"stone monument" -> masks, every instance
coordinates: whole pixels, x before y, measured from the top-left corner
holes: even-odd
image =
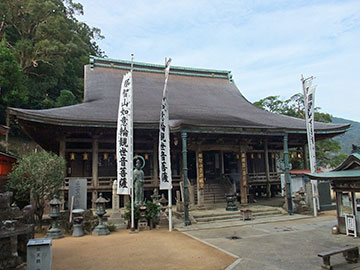
[[[71,206],[71,202],[73,196],[74,198],[74,203],[72,208],[75,209],[87,209],[87,179],[85,178],[80,178],[76,179],[71,179],[69,182],[69,198],[68,207],[70,210]]]
[[[122,216],[120,212],[119,203],[119,196],[117,193],[117,180],[115,180],[113,181],[112,192],[112,209],[110,217],[108,219],[108,223],[114,224],[117,229],[126,229],[127,226],[125,220]]]

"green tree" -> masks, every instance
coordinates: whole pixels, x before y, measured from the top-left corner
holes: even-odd
[[[305,118],[304,109],[304,100],[302,94],[299,93],[292,96],[288,99],[283,100],[278,96],[269,96],[259,100],[253,103],[256,107],[272,112],[282,114],[299,118]],[[316,151],[317,167],[335,167],[341,163],[346,157],[346,154],[342,153],[342,150],[339,143],[332,139],[325,139],[327,140],[317,141],[316,144]],[[314,114],[315,121],[324,122],[328,123],[332,121],[332,116],[327,113],[319,112],[320,107],[316,107],[315,110],[315,116]],[[291,162],[297,166],[303,166],[295,159]]]
[[[14,55],[10,49],[6,45],[6,39],[4,38],[0,43],[0,123],[5,123],[6,108],[9,106],[21,106],[22,102],[26,102],[26,92],[25,90],[23,73],[21,68],[18,64]]]
[[[55,106],[58,107],[60,107],[72,105],[76,103],[76,98],[74,94],[71,91],[67,90],[61,90],[60,93],[60,95],[56,100]]]
[[[77,102],[81,101],[83,90],[83,65],[89,62],[89,55],[104,55],[95,41],[102,38],[99,28],[91,28],[86,24],[78,21],[75,15],[83,15],[83,6],[70,0],[2,0],[0,6],[0,41],[6,36],[7,40],[7,46],[11,49],[27,79],[26,87],[30,90],[27,102],[22,107],[38,109],[54,106],[61,90],[66,89],[70,90],[76,98]]]
[[[13,170],[9,175],[8,189],[15,191],[15,199],[22,201],[30,201],[30,193],[32,197],[31,199],[34,203],[36,220],[39,229],[41,229],[43,213],[47,202],[52,199],[54,195],[58,193],[60,188],[64,185],[65,160],[51,152],[41,151],[31,153],[20,160],[18,162]]]

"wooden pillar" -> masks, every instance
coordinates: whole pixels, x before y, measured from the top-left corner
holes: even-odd
[[[64,138],[60,138],[59,143],[59,156],[63,158],[66,161],[66,143]],[[61,208],[61,210],[64,210],[64,206],[65,202],[64,197],[65,199],[65,192],[66,191],[62,190],[60,192],[60,201],[62,201]],[[66,162],[65,170],[65,177],[67,174],[67,170],[68,166]]]
[[[303,148],[303,156],[304,170],[309,170],[309,164],[308,155],[308,151],[307,144],[304,144],[302,148]]]
[[[265,138],[264,145],[264,157],[265,163],[266,181],[266,190],[267,198],[270,198],[271,196],[271,188],[270,177],[269,160],[268,144],[268,140],[266,139]]]
[[[284,150],[283,149],[284,157],[285,172],[286,192],[287,200],[288,214],[291,215],[293,214],[292,204],[291,189],[291,185],[290,166],[289,161],[288,142],[288,136],[287,132],[284,136],[283,140],[283,144]]]
[[[92,186],[94,189],[94,191],[92,193],[92,208],[95,208],[95,202],[98,196],[97,193],[99,185],[98,174],[98,139],[97,137],[93,137],[92,144]]]
[[[182,138],[182,148],[183,166],[183,170],[184,190],[184,206],[185,222],[184,220],[185,226],[191,225],[191,223],[189,217],[189,199],[188,180],[187,182],[188,176],[187,157],[187,134],[186,132],[182,132],[181,134]]]
[[[247,205],[248,203],[248,193],[247,174],[247,168],[246,151],[246,147],[241,145],[240,150],[240,188],[241,204],[243,205]]]
[[[200,146],[197,146],[196,151],[196,158],[197,178],[197,204],[198,206],[202,206],[204,203],[204,179],[203,160],[203,154],[201,151],[201,150]]]
[[[59,156],[65,159],[66,143],[64,138],[61,138],[59,142]]]
[[[225,151],[221,150],[219,152],[220,157],[219,158],[220,166],[221,170],[221,174],[225,174],[225,170],[224,166],[225,168],[224,159],[224,152]]]

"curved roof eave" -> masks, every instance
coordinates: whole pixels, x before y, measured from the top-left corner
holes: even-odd
[[[204,133],[212,132],[215,130],[219,133],[231,133],[235,134],[254,133],[264,133],[268,132],[273,135],[278,134],[278,135],[287,133],[292,134],[306,134],[306,129],[296,129],[259,125],[213,125],[198,123],[195,124],[190,121],[178,120],[170,120],[170,125],[171,131],[175,132],[185,130],[189,132]],[[33,110],[20,109],[16,108],[9,108],[9,113],[19,119],[26,121],[55,125],[73,127],[85,127],[108,128],[116,128],[116,122],[112,121],[80,120],[45,117]],[[327,129],[315,130],[315,134],[334,134],[334,136],[345,132],[349,129],[351,125],[335,125],[334,127]],[[147,122],[134,122],[134,126],[138,128],[153,129],[158,127],[159,122],[153,121]],[[250,132],[247,130],[256,130],[256,132]]]

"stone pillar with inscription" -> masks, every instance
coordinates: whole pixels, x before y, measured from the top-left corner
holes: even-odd
[[[119,196],[117,193],[117,180],[114,180],[112,188],[112,209],[110,217],[108,219],[108,223],[110,223],[114,224],[117,229],[124,229],[126,228],[126,224],[125,220],[122,216],[120,212],[119,203]]]

